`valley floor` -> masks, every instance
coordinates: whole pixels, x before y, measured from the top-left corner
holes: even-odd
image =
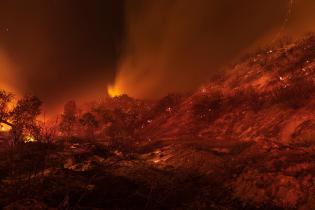
[[[315,148],[311,145],[285,145],[269,142],[262,143],[233,141],[215,142],[207,142],[200,140],[182,140],[164,140],[152,142],[139,146],[131,151],[109,147],[104,140],[95,142],[79,140],[63,141],[52,144],[36,143],[30,143],[18,145],[11,149],[2,141],[0,153],[0,207],[4,209],[315,209],[314,195],[315,191]]]

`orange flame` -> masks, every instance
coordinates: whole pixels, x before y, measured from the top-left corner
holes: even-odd
[[[111,97],[115,97],[119,96],[123,94],[120,89],[113,85],[109,85],[107,89],[108,95]]]
[[[28,135],[24,137],[24,142],[27,143],[32,142],[36,142],[37,141],[34,136],[30,135]]]
[[[1,132],[9,132],[11,129],[11,127],[5,124],[0,124],[0,128]]]

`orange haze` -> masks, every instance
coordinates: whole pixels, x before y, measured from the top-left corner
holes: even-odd
[[[279,34],[300,34],[308,31],[313,28],[315,17],[315,2],[311,0],[262,0],[257,1],[247,0],[234,1],[226,0],[205,0],[193,1],[189,0],[159,1],[129,0],[126,4],[127,36],[126,44],[114,85],[110,87],[109,93],[126,93],[134,97],[143,98],[156,98],[171,92],[184,92],[193,90],[219,72],[245,50],[251,47],[264,37],[270,37],[266,40],[272,40]],[[289,18],[287,23],[285,18]]]

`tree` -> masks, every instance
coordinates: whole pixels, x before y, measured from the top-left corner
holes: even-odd
[[[10,106],[14,98],[13,94],[7,92],[3,90],[0,90],[0,123],[6,124],[12,128],[11,134],[12,132],[14,142],[21,140],[23,136],[27,135],[37,136],[39,132],[39,127],[37,126],[36,119],[41,112],[41,108],[42,102],[35,96],[31,95],[27,95],[18,101],[11,111]]]
[[[9,108],[9,104],[13,99],[13,94],[7,92],[3,90],[0,90],[0,123],[3,123],[8,125],[12,127],[12,124],[8,122],[9,115],[10,111]]]
[[[93,139],[95,130],[98,126],[98,121],[97,121],[95,116],[90,112],[86,112],[88,113],[83,114],[79,121],[82,126],[83,126],[86,133],[86,136]]]
[[[19,100],[13,110],[11,111],[10,116],[11,121],[13,125],[12,130],[13,136],[15,141],[21,140],[21,137],[27,135],[35,137],[38,137],[40,132],[40,128],[37,124],[36,119],[41,113],[41,109],[42,103],[40,99],[33,95],[26,95],[26,96]]]
[[[75,101],[71,100],[64,105],[64,111],[61,117],[60,129],[62,133],[68,137],[68,138],[72,136],[74,131],[75,125],[77,122],[77,106]]]

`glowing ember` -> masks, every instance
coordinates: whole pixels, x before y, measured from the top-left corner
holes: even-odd
[[[25,143],[32,142],[36,142],[37,141],[34,136],[30,135],[26,135],[28,136],[25,136],[24,141]]]
[[[122,95],[122,93],[117,87],[110,85],[109,84],[107,91],[109,96],[112,97],[116,97]]]
[[[9,132],[11,129],[11,127],[5,124],[0,124],[0,128],[1,132]]]
[[[161,160],[159,159],[155,159],[154,158],[153,163],[157,164],[160,163]]]

